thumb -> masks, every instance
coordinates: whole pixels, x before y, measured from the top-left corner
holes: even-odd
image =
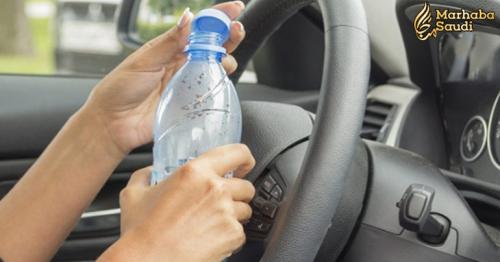
[[[152,170],[151,166],[138,170],[131,176],[127,185],[127,187],[148,187],[149,185]]]

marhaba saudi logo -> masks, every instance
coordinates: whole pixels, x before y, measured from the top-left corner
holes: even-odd
[[[435,9],[435,13],[433,17],[431,8],[428,2],[425,2],[422,9],[416,16],[413,23],[417,38],[420,40],[426,40],[431,37],[436,38],[439,32],[470,32],[474,30],[473,26],[475,21],[486,20],[495,20],[495,12],[486,12],[481,9],[474,11],[467,11],[463,9],[458,11],[453,9]],[[434,18],[436,22],[432,22]]]

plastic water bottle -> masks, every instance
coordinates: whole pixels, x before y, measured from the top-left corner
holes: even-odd
[[[214,9],[206,9],[199,12],[192,22],[192,32],[189,37],[189,42],[184,51],[187,56],[187,61],[172,78],[161,96],[154,124],[153,173],[151,177],[151,184],[156,184],[167,177],[179,167],[188,161],[215,147],[227,144],[240,142],[242,125],[240,104],[234,87],[228,77],[220,61],[227,51],[222,46],[229,36],[230,26],[230,20],[224,12]]]

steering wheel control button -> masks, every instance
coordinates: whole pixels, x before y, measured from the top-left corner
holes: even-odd
[[[253,231],[262,233],[266,233],[270,230],[271,226],[271,224],[257,219],[252,219],[247,225],[247,229]]]
[[[258,194],[258,195],[266,200],[271,200],[271,195],[263,191],[260,191]]]
[[[417,184],[413,184],[408,187],[400,201],[396,204],[399,208],[399,224],[405,229],[414,232],[416,232],[420,240],[427,243],[434,244],[442,244],[446,239],[450,229],[450,223],[448,219],[441,215],[436,213],[432,213],[432,204],[435,192],[433,188],[425,185]]]
[[[419,219],[424,211],[425,205],[426,205],[427,197],[423,194],[416,192],[418,193],[413,193],[410,197],[409,203],[407,206],[406,215],[410,218],[417,220]]]
[[[279,201],[281,201],[282,197],[283,191],[279,185],[275,185],[273,189],[272,189],[270,193],[272,197]]]
[[[260,211],[266,216],[270,218],[274,218],[275,215],[277,211],[278,207],[277,205],[272,203],[273,202],[269,202],[265,203]]]
[[[270,193],[273,188],[276,184],[276,182],[271,175],[267,175],[264,179],[262,183],[262,188],[265,192]]]
[[[252,202],[253,206],[258,210],[260,211],[262,210],[264,205],[265,205],[266,201],[265,199],[259,196],[255,198]]]
[[[256,197],[252,202],[253,206],[260,212],[264,215],[270,218],[274,218],[275,215],[278,208],[278,205],[270,201],[268,201],[260,197]]]

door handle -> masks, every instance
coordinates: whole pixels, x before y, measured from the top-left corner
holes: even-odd
[[[119,215],[121,212],[120,208],[112,208],[114,209],[109,209],[93,211],[86,212],[82,214],[81,219],[92,218],[107,216],[114,215]]]
[[[120,230],[120,208],[114,208],[112,209],[106,209],[102,210],[90,211],[83,213],[79,222],[76,226],[72,232],[69,237],[70,239],[81,238],[90,238],[106,236],[115,236],[119,234]]]

